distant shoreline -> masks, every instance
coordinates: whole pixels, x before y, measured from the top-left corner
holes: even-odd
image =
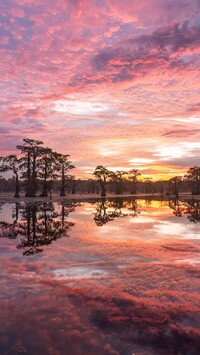
[[[102,197],[98,194],[87,194],[89,193],[83,194],[68,194],[65,196],[60,196],[59,194],[55,193],[52,196],[51,201],[54,202],[66,200],[73,200],[82,201],[87,200],[94,200],[113,198],[132,198],[141,199],[141,198],[165,200],[173,199],[176,197],[172,195],[161,195],[160,193],[148,194],[143,193],[135,194],[123,194],[119,195],[107,193],[106,197]],[[4,192],[0,194],[0,202],[12,201],[15,202],[19,201],[20,202],[26,201],[27,202],[42,201],[40,202],[50,201],[50,197],[44,197],[37,195],[39,196],[33,197],[26,197],[23,195],[17,198],[13,196],[13,193],[4,193]],[[194,199],[198,200],[200,199],[200,195],[193,195],[190,193],[185,193],[183,194],[179,194],[179,199]]]

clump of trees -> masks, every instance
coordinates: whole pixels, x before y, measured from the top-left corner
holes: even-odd
[[[123,192],[127,192],[131,194],[137,194],[138,189],[140,193],[150,194],[157,193],[175,196],[177,199],[181,192],[190,192],[194,195],[200,195],[200,167],[196,166],[190,168],[185,176],[176,176],[166,181],[153,181],[152,178],[145,178],[141,179],[141,174],[138,169],[132,169],[128,171],[124,171],[122,170],[114,172],[101,165],[98,165],[93,173],[97,180],[99,184],[100,189],[101,197],[106,197],[106,191],[113,192],[118,195],[122,194]]]
[[[38,180],[42,181],[42,191],[41,196],[47,196],[48,192],[51,188],[51,184],[55,179],[60,180],[60,196],[66,196],[65,186],[66,188],[66,181],[69,177],[68,172],[75,167],[69,159],[69,155],[62,154],[55,152],[50,147],[44,147],[42,141],[27,138],[23,139],[23,144],[16,146],[20,151],[22,156],[19,158],[15,155],[9,155],[4,157],[0,157],[0,172],[12,171],[15,178],[15,197],[19,197],[19,177],[24,183],[26,197],[36,197],[37,185]]]
[[[191,190],[192,194],[195,195],[200,195],[200,167],[196,166],[194,166],[189,169],[186,176],[185,177],[186,179],[189,183]]]
[[[137,170],[139,169],[131,169],[128,174],[128,178],[131,182],[131,194],[136,194],[137,190],[137,185],[138,179],[141,175],[141,173]]]
[[[23,162],[23,159],[17,159],[19,158],[15,155],[7,155],[9,156],[1,157],[0,158],[0,172],[3,172],[12,171],[14,175],[15,179],[15,192],[14,196],[17,197],[19,197],[19,174],[20,168]]]
[[[138,179],[141,174],[140,173],[137,169],[132,169],[128,172],[121,170],[114,172],[101,165],[98,165],[95,170],[94,174],[98,181],[100,186],[101,192],[101,197],[105,197],[106,195],[106,189],[108,185],[109,182],[112,187],[113,187],[115,194],[121,195],[123,192],[128,181],[131,185],[131,194],[136,194],[137,188]]]
[[[183,180],[183,178],[179,176],[176,176],[174,177],[169,180],[170,186],[170,190],[175,197],[177,199],[179,196],[180,189],[181,185],[181,183]]]

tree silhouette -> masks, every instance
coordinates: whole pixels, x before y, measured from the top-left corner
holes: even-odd
[[[107,182],[110,176],[110,171],[105,167],[101,165],[98,165],[95,169],[94,173],[93,173],[98,180],[101,188],[101,196],[104,197],[106,196],[106,188]]]
[[[131,169],[128,173],[128,180],[131,181],[131,194],[136,194],[137,190],[137,187],[138,177],[142,175],[141,174],[138,170],[139,169]]]
[[[0,168],[0,172],[12,171],[14,173],[15,177],[15,192],[14,197],[19,197],[19,172],[22,161],[22,159],[18,159],[16,155],[7,155],[9,156],[1,157],[0,158],[0,164],[1,162]]]
[[[179,196],[180,184],[181,180],[182,182],[182,177],[178,176],[176,176],[174,177],[169,180],[170,186],[171,188],[170,189],[173,195],[175,195],[175,196],[177,200]]]
[[[20,152],[25,155],[24,156],[24,161],[21,167],[26,169],[25,177],[27,182],[26,185],[26,197],[34,197],[36,194],[36,188],[37,168],[37,159],[40,155],[42,151],[42,147],[40,146],[44,143],[42,141],[26,138],[22,140],[25,142],[21,145],[17,145],[17,148],[22,151]]]
[[[148,193],[152,193],[153,189],[152,191],[152,178],[146,178],[144,179],[145,185],[145,191],[148,195]]]
[[[58,175],[56,173],[56,163],[57,153],[52,151],[52,149],[48,148],[42,148],[40,155],[40,157],[38,163],[39,170],[38,175],[43,181],[43,186],[41,196],[46,197],[48,196],[48,181],[52,180],[58,177]]]
[[[76,191],[77,181],[75,176],[70,176],[69,179],[71,189],[71,193],[74,194],[76,194]]]
[[[126,172],[122,171],[117,171],[115,172],[110,172],[110,175],[109,173],[110,178],[113,183],[116,195],[117,194],[122,194],[123,190],[124,181],[124,177],[126,174]]]
[[[191,167],[187,173],[187,175],[185,177],[190,183],[191,184],[192,192],[193,195],[199,195],[200,193],[200,167],[196,166],[192,167]]]
[[[56,161],[55,166],[55,168],[59,173],[61,177],[61,185],[60,196],[66,196],[65,190],[65,186],[68,175],[67,176],[68,171],[76,167],[68,160],[69,156],[70,155],[65,155],[57,153],[54,153],[55,161]]]
[[[159,180],[160,189],[160,193],[162,196],[164,192],[163,187],[164,181],[163,180]]]
[[[97,185],[96,180],[90,178],[89,180],[88,178],[88,193],[90,193],[94,194],[95,193],[96,183]]]

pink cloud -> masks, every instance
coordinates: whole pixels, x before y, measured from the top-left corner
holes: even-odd
[[[22,7],[12,7],[9,9],[9,14],[10,12],[11,16],[19,18],[23,18],[25,17],[25,13]]]
[[[1,44],[6,45],[9,43],[9,36],[2,36],[0,40],[1,42]]]
[[[138,2],[107,1],[102,4],[92,1],[54,1],[48,4],[39,0],[33,4],[32,0],[16,1],[9,1],[8,11],[3,18],[0,34],[2,47],[0,68],[2,83],[0,91],[1,111],[1,121],[5,126],[1,133],[19,137],[29,134],[33,137],[37,135],[48,145],[52,142],[53,146],[65,152],[67,140],[69,152],[79,165],[79,172],[85,175],[84,167],[91,165],[92,169],[99,163],[99,158],[108,165],[123,166],[128,168],[130,159],[136,154],[140,157],[144,150],[149,159],[171,139],[178,149],[181,142],[193,140],[198,141],[199,123],[197,119],[199,111],[199,59],[200,51],[198,15],[198,1],[158,2],[154,0]],[[119,144],[117,157],[103,155],[113,143]],[[190,129],[191,124],[195,124],[196,135]],[[60,107],[59,101],[65,102],[63,112]],[[153,135],[154,141],[149,145],[149,141]],[[2,5],[4,11],[6,4],[3,0]],[[198,158],[198,149],[193,154]],[[181,122],[181,127],[177,127],[177,122]],[[141,148],[141,138],[144,144]]]
[[[199,9],[199,5],[198,0],[193,0],[189,2],[186,0],[179,0],[175,2],[172,0],[163,1],[149,0],[144,0],[141,2],[137,1],[133,2],[126,0],[122,4],[120,0],[108,0],[108,4],[115,15],[125,23],[132,22],[137,26],[143,28],[148,29],[149,25],[152,29],[152,26],[180,21],[190,18],[196,15],[196,14]]]

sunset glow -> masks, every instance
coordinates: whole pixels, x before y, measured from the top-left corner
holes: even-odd
[[[144,0],[140,1],[118,0],[50,0],[1,0],[0,43],[1,60],[0,65],[0,102],[1,106],[0,135],[0,143],[1,155],[19,153],[16,149],[16,144],[21,144],[24,137],[42,140],[45,145],[64,154],[69,154],[77,169],[72,173],[79,177],[90,177],[96,166],[101,164],[115,171],[119,169],[129,170],[135,168],[141,170],[142,176],[163,179],[178,175],[184,175],[190,166],[199,165],[200,157],[200,7],[199,0]]]

